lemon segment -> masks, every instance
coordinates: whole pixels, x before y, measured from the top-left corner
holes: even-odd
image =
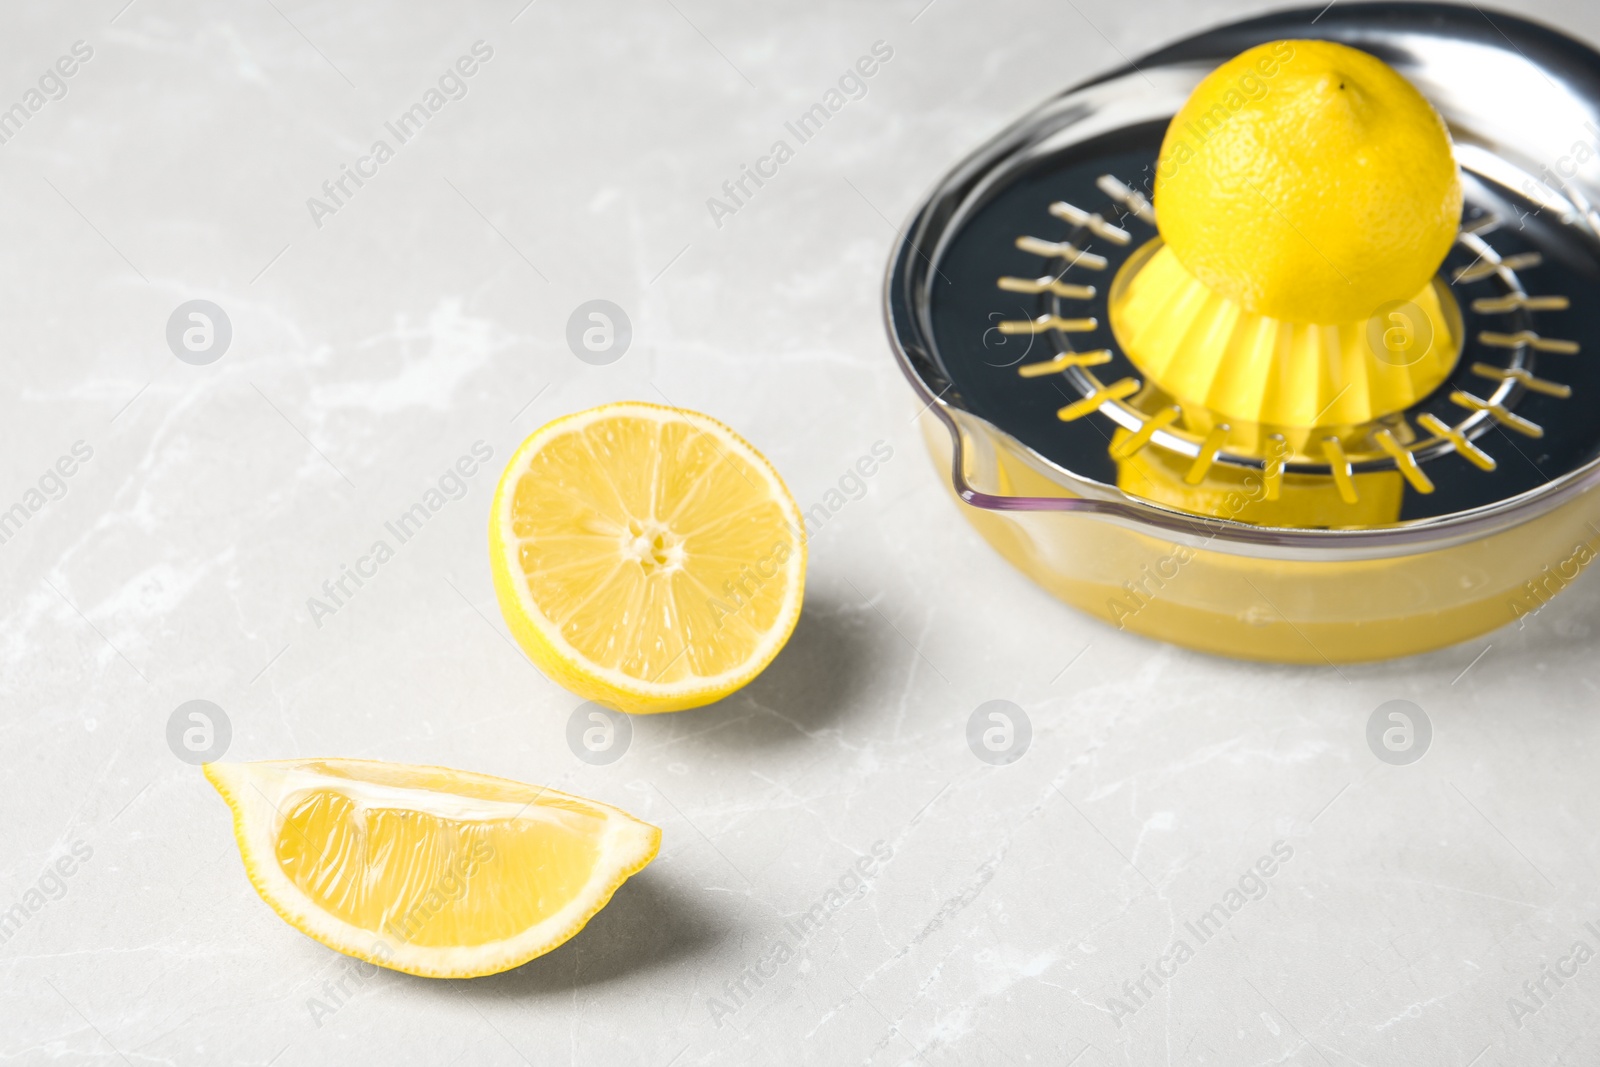
[[[1404,77],[1370,54],[1331,41],[1289,40],[1258,45],[1223,64],[1203,79],[1168,126],[1158,161],[1154,198],[1161,235],[1185,267],[1207,287],[1258,315],[1286,321],[1331,324],[1365,320],[1387,302],[1409,300],[1426,286],[1457,236],[1463,194],[1447,128],[1437,112]]]
[[[233,811],[235,835],[248,876],[259,894],[290,925],[332,949],[395,970],[425,977],[473,977],[512,969],[566,942],[607,903],[619,885],[655,858],[661,831],[612,806],[542,788],[463,771],[361,760],[327,759],[207,764],[203,770]]]
[[[528,655],[546,674],[580,696],[629,713],[665,712],[709,704],[748,683],[777,655],[798,621],[803,595],[806,554],[803,517],[775,470],[753,447],[721,423],[699,413],[628,401],[559,418],[532,434],[511,458],[495,493],[490,520],[490,557],[496,593],[508,626]]]

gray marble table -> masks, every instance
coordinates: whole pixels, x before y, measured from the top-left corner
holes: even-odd
[[[1258,5],[1174,0],[721,4],[698,0],[310,4],[304,0],[11,3],[0,15],[0,135],[0,282],[6,387],[0,395],[0,507],[28,514],[0,545],[1,914],[0,1062],[161,1064],[886,1063],[1491,1065],[1600,1062],[1600,966],[1572,946],[1600,949],[1597,657],[1600,587],[1590,575],[1523,627],[1412,660],[1336,670],[1228,663],[1116,632],[1055,602],[996,556],[962,520],[923,449],[911,396],[888,354],[878,313],[881,270],[901,218],[945,166],[1052,90]],[[497,467],[525,435],[555,415],[623,397],[695,407],[731,423],[776,462],[803,507],[825,499],[875,444],[891,455],[813,537],[805,613],[786,651],[755,684],[712,708],[638,720],[628,752],[607,767],[579,762],[564,741],[575,699],[545,679],[510,645],[489,584],[483,525]],[[570,944],[510,974],[463,983],[364,972],[280,922],[247,884],[220,799],[167,744],[173,710],[194,699],[224,710],[231,760],[333,755],[443,764],[556,786],[621,805],[665,829],[663,854]],[[311,604],[475,443],[495,457],[335,611]],[[1364,740],[1368,716],[1389,699],[1423,707],[1434,729],[1427,757],[1406,767],[1379,762]],[[968,750],[968,717],[990,699],[1024,708],[1033,734],[1023,759],[992,767]],[[569,316],[593,298],[625,310],[632,341],[616,362],[580,362],[565,340]],[[193,336],[175,359],[167,324],[191,300],[220,308],[230,335]],[[1600,41],[1600,8],[1575,0],[1530,0],[1534,16]],[[836,114],[802,141],[788,127],[877,49]]]

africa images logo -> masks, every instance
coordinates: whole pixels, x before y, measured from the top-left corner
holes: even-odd
[[[722,184],[721,195],[707,198],[706,205],[712,222],[720,230],[726,219],[735,215],[753,199],[756,193],[779,174],[782,167],[796,156],[796,146],[803,146],[816,137],[830,120],[850,103],[865,98],[869,90],[868,80],[878,73],[894,56],[893,46],[881,39],[871,45],[870,55],[863,55],[837,79],[836,86],[825,90],[821,99],[802,112],[795,120],[784,122],[784,129],[796,140],[793,147],[786,138],[779,138],[770,147],[768,152],[754,160],[753,164],[740,164],[740,173]]]
[[[20,101],[0,111],[0,144],[6,143],[19,134],[26,123],[49,103],[63,99],[68,95],[69,87],[67,83],[95,54],[92,46],[80,39],[72,44],[69,54],[60,56],[51,68],[47,68],[37,80],[37,88],[30,87],[22,95]]]
[[[470,55],[462,55],[438,78],[436,87],[430,86],[417,101],[391,121],[385,122],[385,128],[395,141],[393,147],[383,137],[374,141],[367,154],[356,159],[353,166],[342,163],[339,175],[324,182],[321,189],[323,197],[310,196],[305,204],[317,229],[323,228],[323,217],[337,214],[369,180],[378,176],[380,167],[396,157],[398,146],[403,146],[420,134],[426,124],[450,102],[465,98],[469,91],[468,81],[494,56],[494,48],[480,39],[471,46]]]
[[[1176,975],[1180,966],[1194,957],[1197,948],[1216,938],[1222,931],[1225,924],[1251,904],[1264,898],[1270,890],[1270,880],[1294,855],[1293,847],[1280,839],[1271,845],[1269,854],[1263,855],[1239,876],[1235,886],[1228,888],[1221,897],[1194,920],[1185,922],[1184,927],[1197,943],[1193,946],[1183,937],[1175,939],[1164,954],[1152,965],[1144,965],[1136,978],[1124,981],[1121,988],[1123,997],[1111,996],[1106,999],[1106,1008],[1119,1030],[1125,1019],[1134,1015],[1155,998],[1155,991]]]
[[[377,577],[382,566],[395,557],[398,548],[413,539],[430,519],[449,504],[466,496],[470,480],[493,456],[493,448],[481,439],[472,444],[469,455],[463,454],[438,477],[436,485],[426,489],[420,498],[392,520],[384,522],[384,529],[396,541],[393,546],[383,536],[375,540],[366,553],[355,560],[353,566],[341,563],[338,574],[322,583],[323,598],[314,595],[307,598],[307,612],[317,629],[321,629],[325,618],[335,615],[354,598],[367,583]]]
[[[725,1017],[736,1014],[755,997],[754,990],[777,978],[784,967],[798,957],[803,947],[834,918],[839,911],[868,894],[873,882],[894,854],[892,847],[880,840],[873,843],[868,853],[857,858],[811,906],[796,919],[785,923],[781,933],[775,936],[755,964],[744,968],[734,979],[724,982],[721,997],[712,994],[707,1000],[707,1010],[716,1028],[721,1029]]]
[[[1195,120],[1186,122],[1182,130],[1169,131],[1170,150],[1162,153],[1163,176],[1169,177],[1197,154],[1191,139],[1203,145],[1229,122],[1247,101],[1259,101],[1268,95],[1270,89],[1265,80],[1276,76],[1282,65],[1292,59],[1296,51],[1290,41],[1278,41],[1272,47],[1270,56],[1264,55],[1256,60],[1255,68],[1260,74],[1244,73],[1221,97],[1221,102]]]

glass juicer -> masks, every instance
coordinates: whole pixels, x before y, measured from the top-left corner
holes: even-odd
[[[925,440],[966,517],[1002,555],[1058,597],[1114,626],[1210,653],[1277,662],[1336,663],[1391,658],[1444,647],[1529,616],[1573,580],[1600,548],[1599,325],[1594,298],[1600,283],[1600,54],[1531,21],[1442,4],[1344,4],[1243,20],[1179,42],[1044,102],[952,169],[914,211],[888,267],[884,310],[892,348],[922,407]],[[1459,231],[1430,285],[1398,309],[1382,309],[1363,330],[1282,326],[1281,345],[1310,351],[1321,381],[1278,390],[1208,352],[1206,313],[1188,302],[1157,232],[1152,182],[1166,127],[1207,73],[1250,48],[1279,40],[1332,40],[1378,57],[1409,81],[1446,121],[1464,199]]]

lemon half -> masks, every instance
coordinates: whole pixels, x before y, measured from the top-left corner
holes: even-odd
[[[533,661],[559,684],[588,699],[630,713],[675,711],[714,702],[748,683],[777,655],[798,621],[803,595],[806,555],[803,517],[773,466],[727,426],[703,414],[650,404],[624,401],[565,416],[537,430],[517,450],[499,481],[490,519],[490,560],[497,597],[510,630]]]
[[[1457,236],[1463,194],[1447,126],[1427,100],[1401,75],[1371,54],[1331,41],[1286,39],[1257,46],[1224,63],[1202,80],[1168,127],[1158,161],[1154,197],[1161,235],[1186,269],[1207,287],[1257,314],[1280,320],[1329,324],[1367,320],[1388,302],[1410,300],[1427,285]]]
[[[443,768],[343,759],[207,764],[203,770],[233,811],[235,835],[248,876],[260,895],[287,923],[330,948],[387,968],[425,977],[462,978],[498,973],[544,954],[576,935],[622,883],[657,855],[661,831],[610,805],[505,779]]]

